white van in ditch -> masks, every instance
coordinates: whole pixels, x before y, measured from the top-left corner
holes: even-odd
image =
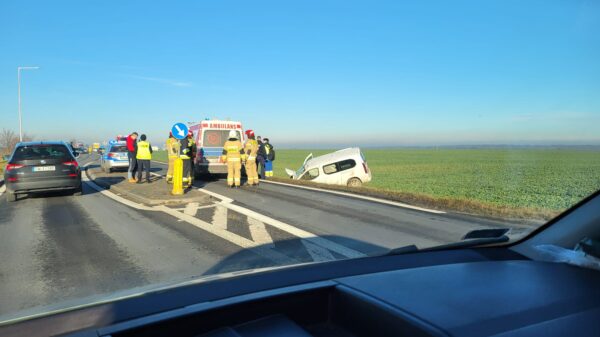
[[[286,168],[286,172],[292,179],[309,181],[326,184],[345,185],[353,187],[357,187],[370,181],[372,177],[365,158],[359,148],[348,148],[317,157],[313,157],[312,153],[307,156],[302,166],[299,170],[295,171]]]

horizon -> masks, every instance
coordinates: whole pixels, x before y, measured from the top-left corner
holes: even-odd
[[[1,126],[17,131],[17,66],[40,66],[20,73],[24,132],[42,139],[74,138],[90,144],[134,131],[146,133],[151,140],[163,143],[173,123],[210,118],[241,120],[245,126],[284,146],[332,147],[346,145],[375,146],[445,146],[503,144],[526,145],[600,145],[600,2],[581,0],[566,2],[529,1],[482,2],[470,0],[416,3],[340,1],[295,3],[230,1],[221,3],[185,1],[163,5],[157,3],[106,1],[101,3],[4,1],[0,8],[0,44],[4,46],[0,59],[0,98]]]

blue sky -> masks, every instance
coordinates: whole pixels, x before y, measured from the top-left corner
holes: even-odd
[[[92,141],[135,130],[148,133],[150,139],[161,143],[173,122],[200,120],[206,117],[242,120],[246,126],[270,137],[274,143],[287,146],[485,144],[600,144],[600,1],[533,0],[481,1],[299,1],[3,1],[0,6],[0,126],[18,130],[16,68],[20,65],[38,65],[40,70],[23,72],[23,98],[24,130],[40,139],[75,138]]]

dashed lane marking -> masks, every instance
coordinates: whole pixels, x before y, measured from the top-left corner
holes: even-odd
[[[195,216],[198,210],[199,204],[198,202],[191,202],[187,204],[183,212],[186,214],[191,216]]]
[[[181,219],[199,228],[239,246],[243,248],[249,248],[254,252],[277,263],[284,264],[296,264],[298,261],[274,250],[272,250],[260,244],[233,233],[191,216],[172,209],[163,205],[154,207],[179,219]]]
[[[221,205],[229,209],[253,218],[264,223],[277,228],[302,239],[304,239],[312,243],[347,257],[352,258],[362,257],[366,256],[365,254],[320,237],[314,234],[272,218],[265,216],[261,214],[237,205],[225,203]]]
[[[220,229],[225,230],[227,229],[227,220],[228,212],[227,208],[224,207],[219,205],[219,206],[215,207],[213,216],[212,221],[213,226],[214,226]]]
[[[247,217],[247,221],[249,224],[249,230],[253,241],[261,244],[274,246],[273,240],[271,236],[266,229],[265,224],[251,217]]]
[[[316,262],[332,261],[336,258],[326,249],[309,241],[302,239],[301,241],[313,260]]]

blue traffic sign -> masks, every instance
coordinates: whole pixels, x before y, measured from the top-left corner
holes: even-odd
[[[180,140],[186,138],[188,133],[188,127],[183,123],[178,123],[174,124],[171,130],[172,133],[175,138]]]

